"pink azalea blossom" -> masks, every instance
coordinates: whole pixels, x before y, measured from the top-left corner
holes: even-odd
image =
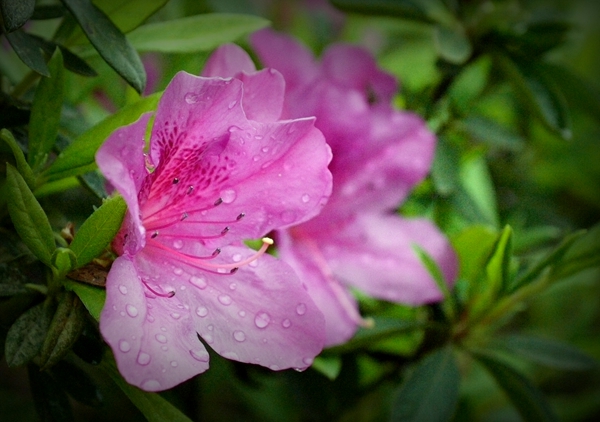
[[[112,245],[119,255],[112,265],[106,284],[107,296],[100,320],[100,330],[113,351],[120,371],[128,382],[150,392],[167,389],[206,370],[210,364],[206,344],[221,356],[238,361],[262,365],[273,369],[306,368],[322,348],[325,340],[324,318],[291,268],[286,264],[264,252],[272,241],[265,237],[260,251],[253,250],[241,242],[308,220],[319,212],[331,192],[331,174],[327,168],[332,155],[320,131],[314,127],[314,118],[279,120],[285,85],[280,73],[272,69],[242,75],[238,78],[207,78],[178,73],[164,92],[155,115],[148,154],[144,153],[144,138],[151,114],[144,114],[137,122],[115,131],[98,151],[96,158],[100,170],[125,199],[129,209],[122,228]]]
[[[457,259],[449,243],[440,231],[427,219],[403,219],[394,210],[429,171],[434,154],[435,138],[420,117],[410,112],[395,110],[390,103],[398,85],[392,76],[378,69],[372,56],[360,47],[343,44],[332,45],[324,53],[320,61],[316,61],[310,51],[288,36],[266,29],[251,35],[251,44],[265,65],[279,70],[285,77],[286,89],[284,117],[317,116],[316,126],[322,131],[334,154],[330,167],[334,178],[333,194],[323,211],[312,220],[277,232],[279,256],[291,265],[306,284],[313,299],[325,315],[327,327],[327,345],[339,344],[349,339],[360,325],[367,325],[359,314],[355,298],[348,291],[352,286],[376,298],[413,305],[419,305],[442,300],[442,293],[414,250],[415,245],[429,254],[437,263],[447,283],[451,286],[457,274]],[[249,60],[243,50],[225,45],[212,56],[211,61],[232,64]],[[235,68],[223,69],[221,75],[235,75]]]

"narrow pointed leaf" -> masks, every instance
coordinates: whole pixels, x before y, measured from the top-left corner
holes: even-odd
[[[30,68],[42,76],[50,77],[50,73],[46,63],[44,55],[39,46],[39,43],[31,36],[21,30],[17,30],[13,32],[4,34],[8,40],[18,57]]]
[[[117,196],[107,200],[85,221],[77,232],[70,246],[71,250],[75,253],[78,268],[83,266],[102,253],[114,238],[120,227],[126,211],[127,206],[122,197]]]
[[[34,171],[40,168],[45,162],[48,154],[54,145],[57,137],[63,101],[64,91],[64,77],[62,53],[60,49],[56,49],[48,65],[50,73],[50,77],[42,77],[36,89],[32,106],[29,124],[29,150],[28,161]]]
[[[7,334],[5,348],[5,356],[8,366],[19,366],[28,362],[38,354],[44,342],[46,335],[52,316],[52,308],[45,302],[37,305],[31,308],[20,316],[10,328]]]
[[[578,272],[589,268],[600,267],[600,222],[587,231],[584,235],[578,236],[553,268],[551,276],[554,280],[563,279]]]
[[[513,232],[511,227],[507,225],[500,234],[493,254],[488,262],[486,267],[487,279],[487,283],[490,289],[499,292],[505,289],[509,281],[510,260],[512,256],[512,238]]]
[[[451,348],[447,347],[433,352],[422,359],[404,381],[393,399],[391,421],[406,422],[425,422],[436,421],[443,422],[451,420],[457,406],[460,380],[460,374]]]
[[[106,299],[106,293],[105,289],[100,288],[70,280],[66,280],[64,284],[67,289],[75,292],[93,318],[99,321],[101,312]]]
[[[30,189],[35,189],[35,177],[26,159],[22,150],[17,143],[13,136],[11,132],[6,129],[0,129],[0,138],[8,144],[12,151],[15,161],[18,170]]]
[[[12,32],[19,28],[23,25],[30,19],[34,12],[35,4],[35,0],[0,0],[0,10],[6,32]]]
[[[139,93],[143,92],[146,82],[146,74],[142,63],[137,53],[122,33],[105,14],[92,4],[90,0],[61,0],[74,16],[87,36],[102,58]]]
[[[15,228],[17,232],[25,244],[37,258],[45,264],[51,266],[51,258],[55,248],[53,232],[47,217],[44,211],[23,178],[15,168],[7,163],[7,173],[6,184],[8,195],[7,202],[8,210]]]

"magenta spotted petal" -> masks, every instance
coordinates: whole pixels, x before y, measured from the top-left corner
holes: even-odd
[[[208,368],[207,345],[226,358],[262,365],[273,369],[306,368],[323,347],[325,336],[324,318],[298,278],[288,265],[264,253],[273,241],[265,237],[259,252],[249,248],[241,242],[308,220],[320,211],[331,193],[330,150],[312,118],[277,121],[283,99],[271,100],[275,94],[283,95],[282,77],[276,71],[243,74],[230,79],[198,77],[183,73],[177,74],[164,93],[157,110],[151,134],[149,154],[144,154],[144,141],[149,115],[114,132],[97,153],[97,163],[106,178],[124,197],[129,208],[123,226],[113,245],[120,257],[115,261],[107,279],[107,300],[100,319],[101,332],[113,351],[120,371],[128,382],[148,391],[160,391],[174,386]],[[264,99],[259,88],[269,91]]]

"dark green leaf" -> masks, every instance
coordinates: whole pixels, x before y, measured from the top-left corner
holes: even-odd
[[[55,248],[54,237],[51,226],[45,213],[22,177],[14,167],[7,163],[7,175],[6,184],[8,195],[7,201],[9,213],[13,222],[15,229],[25,244],[38,259],[50,267],[51,264],[51,258]]]
[[[169,21],[148,24],[140,27],[128,35],[129,42],[139,51],[150,51],[174,53],[189,53],[213,49],[224,43],[233,41],[268,25],[268,21],[257,16],[230,14],[202,14]]]
[[[29,365],[28,370],[30,386],[35,408],[39,416],[41,421],[70,422],[74,420],[70,403],[66,394],[60,386],[48,373],[39,371],[38,366]]]
[[[162,422],[166,421],[173,422],[190,422],[190,419],[165,399],[158,394],[146,392],[127,383],[118,372],[114,358],[110,352],[106,352],[100,365],[103,369],[123,391],[142,413],[147,418],[149,422]]]
[[[578,349],[567,344],[548,339],[523,335],[508,335],[496,338],[492,344],[520,355],[534,362],[559,369],[568,370],[590,370],[598,367],[598,363],[592,358]]]
[[[0,0],[0,12],[5,30],[9,33],[14,31],[19,28],[27,22],[33,14],[35,6],[35,0]]]
[[[40,169],[46,161],[48,153],[53,147],[57,137],[63,101],[64,83],[63,61],[61,50],[57,48],[48,65],[50,73],[50,77],[43,77],[40,81],[36,89],[32,106],[29,124],[29,146],[28,161],[32,168],[36,171]]]
[[[441,134],[436,147],[434,161],[432,167],[432,171],[431,175],[437,191],[442,195],[446,196],[451,194],[456,190],[459,183],[458,164],[460,160],[460,153],[457,148],[450,144],[449,140]]]
[[[59,18],[65,16],[66,10],[62,5],[54,4],[41,4],[36,7],[32,16],[31,17],[32,20],[42,20]]]
[[[7,335],[5,349],[5,353],[6,361],[9,366],[17,366],[25,364],[38,354],[43,344],[52,316],[52,308],[47,301],[33,307],[21,315],[10,328]]]
[[[137,53],[119,29],[111,22],[109,18],[88,0],[61,0],[75,17],[91,43],[105,61],[139,93],[143,92],[146,82],[146,74],[142,63]]]
[[[0,297],[7,296],[12,296],[16,294],[23,293],[28,291],[24,285],[27,281],[26,276],[12,263],[0,263]]]
[[[471,115],[457,123],[461,127],[465,129],[471,136],[480,141],[489,145],[507,150],[511,150],[517,152],[521,151],[525,145],[525,140],[514,131],[492,119],[479,115]]]
[[[495,290],[499,292],[505,290],[509,281],[509,267],[512,254],[512,240],[513,232],[511,227],[507,225],[500,234],[493,253],[486,266],[487,280],[487,285],[490,290]]]
[[[499,224],[499,220],[495,190],[489,171],[486,159],[483,155],[477,152],[463,158],[461,163],[459,172],[462,188],[476,206],[477,210],[487,223],[497,228]]]
[[[70,246],[71,250],[76,254],[78,268],[91,261],[102,253],[114,238],[121,226],[127,207],[123,198],[119,196],[115,196],[106,200],[82,225],[76,234]]]
[[[405,379],[393,400],[391,420],[405,422],[409,421],[422,422],[434,421],[445,422],[451,420],[458,402],[460,375],[451,347],[445,347],[428,355],[420,361],[414,369]]]
[[[30,68],[42,76],[50,77],[50,73],[46,64],[45,58],[43,53],[39,46],[39,44],[35,38],[20,30],[9,33],[5,34],[5,35],[18,57]]]
[[[464,28],[458,26],[448,27],[444,25],[436,25],[434,32],[434,36],[435,46],[439,57],[450,63],[457,64],[463,64],[468,60],[472,53],[472,45],[465,32]]]
[[[155,109],[162,92],[159,92],[143,98],[136,102],[127,106],[108,117],[81,135],[60,154],[55,161],[46,172],[46,176],[51,180],[56,180],[71,176],[76,176],[95,169],[95,155],[98,149],[101,145],[115,129],[134,122],[145,112]]]
[[[62,360],[50,368],[49,371],[55,381],[72,397],[79,402],[89,406],[98,406],[102,404],[102,396],[100,391],[89,376],[77,366],[66,361]]]
[[[551,275],[554,280],[565,278],[578,272],[586,269],[600,266],[600,223],[592,227],[583,235],[578,236],[564,254],[554,267]]]
[[[317,356],[311,366],[311,368],[319,372],[324,375],[329,379],[333,381],[337,378],[341,370],[342,366],[342,361],[341,356],[337,355],[333,355],[329,356]]]
[[[64,284],[67,289],[75,292],[93,318],[99,321],[101,312],[106,299],[106,293],[105,289],[100,288],[70,280],[65,280]]]
[[[16,164],[18,170],[27,184],[30,189],[34,189],[35,185],[35,177],[29,165],[26,160],[23,152],[12,135],[12,133],[6,129],[0,129],[0,138],[8,144],[12,151]]]
[[[431,23],[434,21],[427,15],[427,10],[423,6],[423,2],[417,2],[409,0],[331,0],[331,3],[337,8],[345,12],[365,14],[365,15],[388,16],[392,16],[405,19]]]
[[[484,55],[463,67],[458,75],[452,82],[448,90],[448,94],[453,104],[458,110],[464,114],[469,112],[474,101],[480,96],[487,85],[491,68],[491,61],[489,55]]]
[[[106,189],[106,181],[98,171],[93,171],[84,174],[78,177],[81,183],[89,189],[99,198],[105,198],[109,196]]]
[[[83,305],[75,293],[67,291],[60,297],[57,309],[53,317],[44,342],[40,351],[40,370],[44,370],[51,367],[64,357],[69,352],[83,330],[84,324],[85,313]]]
[[[488,371],[496,381],[499,386],[511,401],[525,421],[537,422],[550,421],[558,421],[546,400],[539,390],[525,377],[512,367],[490,355],[478,353],[473,355]]]

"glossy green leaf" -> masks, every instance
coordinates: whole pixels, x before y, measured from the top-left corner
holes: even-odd
[[[92,4],[90,0],[61,0],[74,16],[87,36],[102,58],[139,93],[143,92],[146,82],[146,74],[142,63],[136,51],[127,40],[123,34],[105,14]]]
[[[488,169],[488,165],[484,156],[478,153],[476,153],[464,158],[461,164],[459,173],[462,186],[464,190],[473,201],[477,208],[488,224],[498,227],[499,223],[497,204],[494,186]]]
[[[329,356],[317,356],[311,366],[311,368],[319,372],[324,375],[329,379],[333,381],[337,378],[340,373],[342,366],[342,361],[341,356],[337,355],[333,355]]]
[[[57,49],[48,64],[50,73],[50,77],[42,77],[36,89],[32,106],[29,124],[29,148],[28,161],[32,168],[36,171],[44,164],[50,151],[55,144],[58,133],[63,101],[64,83],[63,61],[61,49]]]
[[[139,51],[150,51],[174,53],[190,53],[209,50],[227,42],[232,42],[241,37],[268,25],[269,21],[256,16],[236,14],[202,14],[183,18],[144,25],[129,34],[128,38],[132,45]]]
[[[45,213],[22,177],[14,167],[7,163],[7,173],[6,184],[8,195],[7,201],[9,213],[13,222],[15,229],[25,244],[38,259],[47,265],[51,265],[51,258],[55,248],[54,238],[51,226]]]
[[[77,231],[73,240],[70,245],[71,250],[75,253],[78,268],[84,265],[100,255],[114,238],[119,230],[127,208],[127,205],[121,196],[116,196],[106,200],[82,225]]]
[[[33,14],[35,6],[35,0],[0,0],[0,12],[3,22],[2,22],[6,32],[12,32],[24,25],[29,20]]]
[[[38,41],[33,37],[21,30],[17,30],[13,32],[4,34],[19,58],[30,68],[42,76],[50,77],[50,73],[47,66],[43,52],[40,50]]]
[[[38,354],[44,342],[48,328],[50,324],[52,316],[52,309],[46,301],[31,308],[19,317],[10,328],[7,334],[5,348],[5,356],[8,366],[19,366],[28,362]]]
[[[552,63],[545,63],[545,70],[549,75],[560,87],[560,89],[564,94],[570,107],[585,111],[588,115],[595,119],[600,119],[600,90],[597,85],[585,79],[578,75],[569,68]]]
[[[46,372],[39,371],[39,367],[32,365],[28,365],[28,371],[30,388],[35,408],[41,421],[75,422],[68,396],[57,381]]]
[[[127,383],[118,372],[114,358],[111,353],[107,351],[104,356],[100,365],[101,367],[113,380],[122,390],[132,402],[142,413],[146,417],[149,422],[162,422],[166,421],[173,422],[190,422],[190,419],[169,402],[158,394],[144,391]]]
[[[538,389],[524,376],[512,367],[490,355],[478,353],[473,356],[483,365],[496,381],[498,385],[504,392],[516,408],[525,422],[534,422],[557,421],[557,418],[544,397]]]
[[[0,129],[0,138],[6,142],[9,146],[13,154],[17,168],[19,172],[27,184],[30,189],[34,189],[35,185],[35,177],[26,159],[22,150],[17,143],[13,136],[11,132],[6,129]]]
[[[591,370],[598,367],[598,362],[588,355],[573,346],[553,340],[537,337],[522,335],[507,335],[495,339],[492,344],[499,347],[520,355],[527,359],[540,364],[559,369],[568,370]]]
[[[506,289],[509,282],[510,270],[509,266],[512,255],[512,240],[513,232],[511,227],[507,225],[500,234],[495,246],[494,251],[486,266],[487,284],[488,289],[497,291],[499,292]]]
[[[448,27],[444,25],[436,25],[434,32],[434,43],[439,57],[453,64],[463,64],[470,58],[473,49],[471,43],[462,26],[456,25],[452,27]]]
[[[460,375],[451,347],[445,347],[429,354],[419,362],[415,368],[407,376],[393,399],[391,421],[406,422],[425,422],[434,421],[445,422],[451,420],[458,403]]]
[[[120,127],[135,122],[145,112],[155,109],[162,92],[159,92],[143,98],[136,102],[127,106],[108,117],[76,138],[57,158],[44,175],[51,180],[56,180],[71,176],[76,176],[95,169],[95,155],[98,149],[114,130]]]

